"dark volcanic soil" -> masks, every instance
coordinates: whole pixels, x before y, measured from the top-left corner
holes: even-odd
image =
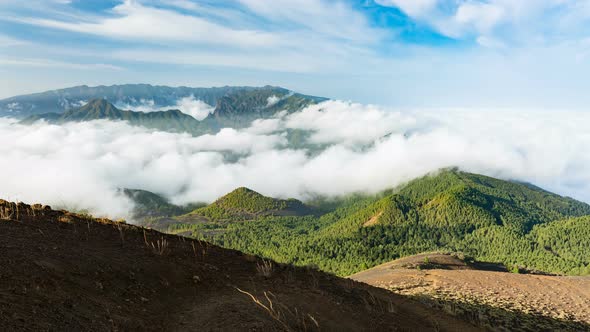
[[[279,330],[378,331],[414,330],[419,331],[471,331],[477,328],[444,313],[399,295],[347,279],[338,278],[318,271],[282,265],[204,243],[141,228],[52,210],[39,206],[31,206],[0,201],[0,322],[0,330],[55,331],[126,331],[130,330],[267,331]]]

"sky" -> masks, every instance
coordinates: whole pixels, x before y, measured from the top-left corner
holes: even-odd
[[[407,108],[428,107],[457,107],[523,109],[585,109],[590,100],[590,58],[590,1],[580,0],[199,0],[0,0],[0,98],[83,84],[91,85],[133,83],[197,86],[246,85],[278,85],[303,93],[357,102]]]

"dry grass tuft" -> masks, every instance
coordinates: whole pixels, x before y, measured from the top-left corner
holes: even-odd
[[[256,268],[258,275],[268,278],[270,278],[272,275],[274,271],[274,266],[272,262],[272,261],[263,259],[261,262],[257,262],[256,267]]]
[[[194,241],[191,241],[191,244],[195,260],[202,260],[204,263],[208,250],[208,243],[203,241],[197,240],[196,240],[199,244],[199,246],[201,250],[199,251]]]
[[[366,291],[366,294],[362,298],[363,301],[368,311],[372,311],[377,312],[382,314],[389,313],[397,313],[398,311],[396,306],[390,298],[386,299],[379,298],[374,295],[371,291]]]
[[[13,213],[7,209],[2,208],[1,210],[0,208],[0,219],[7,220],[13,219],[12,218]]]
[[[251,293],[242,290],[236,287],[238,291],[249,296],[256,305],[263,309],[287,331],[310,331],[319,330],[319,323],[312,315],[303,313],[296,309],[290,309],[276,300],[276,296],[269,291],[263,293],[266,300],[266,303],[256,297]],[[270,299],[274,297],[274,301]]]
[[[169,244],[167,240],[163,237],[160,238],[162,239],[150,243],[150,247],[151,247],[153,252],[158,255],[161,256],[168,254],[169,250]]]
[[[125,242],[125,238],[123,225],[119,223],[118,225],[117,223],[117,228],[118,230],[121,243],[122,246]]]

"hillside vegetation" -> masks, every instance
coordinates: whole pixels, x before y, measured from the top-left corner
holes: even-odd
[[[404,256],[440,249],[464,253],[478,260],[503,263],[514,269],[518,267],[557,273],[580,274],[590,273],[590,251],[584,229],[588,219],[569,219],[590,214],[590,206],[572,199],[556,195],[527,184],[504,181],[484,176],[452,170],[445,170],[433,175],[429,175],[374,197],[358,196],[342,200],[336,209],[322,215],[291,216],[258,214],[254,220],[237,223],[178,223],[162,230],[187,234],[212,241],[220,245],[272,258],[278,261],[300,265],[313,265],[339,275],[347,275]],[[216,203],[202,209],[212,216],[224,216]],[[239,199],[231,202],[231,210],[240,207],[247,212],[248,200]]]

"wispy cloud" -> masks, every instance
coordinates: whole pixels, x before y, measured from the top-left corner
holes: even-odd
[[[145,6],[135,0],[125,0],[123,3],[113,8],[111,17],[104,17],[88,21],[64,21],[40,18],[14,18],[15,21],[43,27],[96,35],[113,38],[135,39],[170,42],[171,41],[204,43],[211,44],[250,46],[258,47],[272,45],[280,41],[275,35],[260,30],[232,29],[196,16],[185,15],[174,11]]]
[[[320,69],[322,64],[320,59],[314,59],[304,54],[296,52],[280,52],[269,54],[255,52],[251,53],[247,52],[242,53],[238,52],[214,52],[206,50],[199,51],[181,50],[174,52],[144,49],[136,50],[131,49],[112,52],[108,56],[116,59],[128,61],[138,61],[150,63],[207,66],[217,66],[237,68],[246,68],[259,70],[308,73]]]
[[[36,59],[34,58],[28,59],[0,58],[0,64],[7,66],[32,67],[62,68],[74,69],[89,70],[124,70],[124,68],[110,64],[94,63],[87,64],[83,63],[76,63],[50,60],[46,59]]]
[[[317,34],[321,34],[330,37],[358,42],[379,41],[385,33],[385,31],[371,27],[367,17],[361,13],[351,8],[348,2],[339,0],[330,1],[308,0],[276,1],[252,0],[239,0],[237,1],[256,14],[282,27],[286,23],[299,28],[305,28],[312,31]]]
[[[0,35],[0,47],[10,47],[29,44],[29,42],[23,40],[10,37],[4,35]]]

